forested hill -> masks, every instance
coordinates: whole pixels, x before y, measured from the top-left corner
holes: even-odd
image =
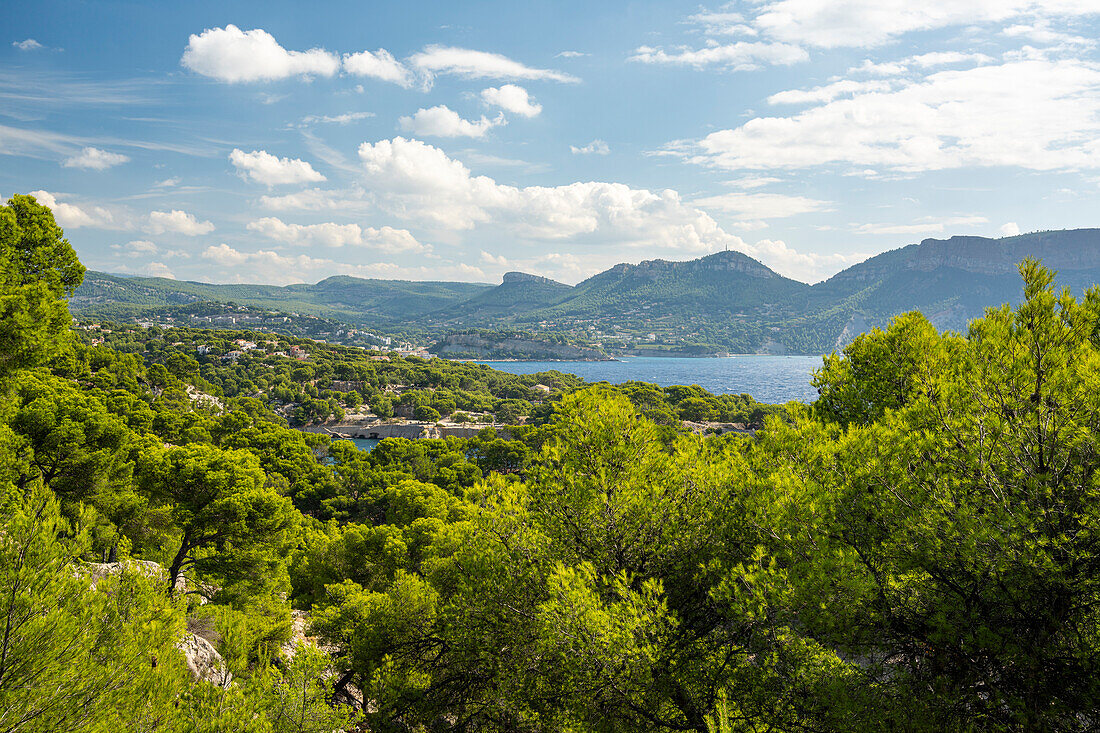
[[[468,329],[513,330],[570,336],[572,341],[614,352],[655,353],[760,352],[823,353],[843,345],[860,332],[886,324],[897,314],[920,309],[937,327],[959,330],[991,306],[1018,302],[1022,293],[1016,265],[1031,255],[1059,272],[1059,280],[1078,293],[1100,280],[1100,229],[1078,229],[1027,234],[999,239],[964,237],[925,241],[879,255],[812,286],[786,278],[739,252],[721,252],[687,262],[652,261],[617,265],[574,286],[524,273],[508,273],[500,285],[372,280],[338,276],[308,286],[214,285],[149,278],[124,278],[90,272],[70,304],[74,311],[88,315],[132,317],[205,301],[229,302],[332,319],[348,324],[428,338]]]

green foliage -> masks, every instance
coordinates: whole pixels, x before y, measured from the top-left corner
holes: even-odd
[[[69,337],[70,316],[63,299],[71,295],[81,282],[85,271],[48,208],[38,204],[33,197],[17,194],[11,198],[6,206],[0,206],[0,380],[16,370],[40,363],[59,350]]]
[[[265,477],[258,460],[252,453],[241,450],[224,450],[206,445],[197,444],[167,449],[146,457],[147,465],[142,468],[142,483],[151,495],[171,503],[173,524],[179,528],[179,546],[168,568],[168,589],[174,589],[182,574],[190,568],[229,583],[228,592],[252,594],[262,590],[272,592],[279,576],[280,550],[297,521],[291,502],[263,484]]]
[[[0,637],[0,731],[89,731],[158,728],[171,719],[174,693],[186,672],[172,644],[183,622],[177,609],[167,601],[157,582],[135,569],[94,581],[78,562],[88,543],[84,535],[61,518],[56,502],[46,490],[34,490],[26,500],[9,508],[0,527],[0,613],[5,632]]]

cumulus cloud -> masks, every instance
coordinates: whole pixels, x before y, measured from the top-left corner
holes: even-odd
[[[1021,231],[1017,223],[1015,222],[1007,222],[999,228],[998,233],[1003,237],[1009,237],[1018,236]]]
[[[576,155],[580,154],[582,155],[589,154],[606,155],[610,153],[610,149],[607,143],[600,139],[594,139],[589,143],[581,147],[570,145],[571,152]]]
[[[12,46],[22,51],[30,51],[44,48],[43,44],[31,38],[24,39],[26,40],[13,42]]]
[[[444,74],[476,79],[548,80],[562,82],[578,82],[577,77],[555,70],[534,68],[499,54],[462,48],[431,45],[408,58],[408,64],[421,73],[429,83],[433,76]]]
[[[830,275],[866,259],[868,253],[855,253],[847,254],[835,253],[825,254],[810,252],[801,252],[792,248],[782,240],[758,240],[753,246],[753,255],[781,274],[811,284],[823,280]]]
[[[84,227],[93,228],[119,228],[119,223],[112,212],[102,207],[82,207],[72,204],[59,201],[54,194],[44,190],[31,191],[31,195],[40,203],[51,209],[57,223],[64,229],[72,229]]]
[[[103,150],[93,147],[84,147],[79,154],[72,156],[63,162],[63,167],[72,167],[95,170],[102,170],[125,163],[130,160],[128,156]]]
[[[442,150],[419,140],[398,137],[360,145],[359,155],[368,174],[364,181],[377,204],[395,216],[452,230],[486,228],[515,241],[578,243],[595,248],[613,246],[618,258],[623,248],[667,250],[672,253],[700,254],[726,248],[739,250],[753,256],[773,257],[774,248],[760,249],[723,230],[708,213],[683,200],[675,190],[650,191],[612,182],[579,182],[553,187],[538,186],[516,187],[501,184],[489,177],[474,175],[464,164],[447,156]],[[783,262],[795,260],[789,254]]]
[[[1079,60],[1049,60],[1040,58],[1019,60],[961,70],[944,70],[920,78],[900,80],[892,91],[863,90],[818,104],[789,117],[756,117],[739,127],[713,132],[696,144],[668,148],[697,163],[738,170],[797,169],[829,165],[848,166],[856,170],[874,167],[905,173],[966,167],[1011,166],[1034,170],[1067,170],[1100,167],[1100,64]]]
[[[407,67],[396,59],[386,49],[379,49],[375,52],[367,51],[351,54],[345,54],[343,58],[343,67],[346,72],[353,75],[373,78],[397,84],[405,88],[411,88],[415,82],[415,74]]]
[[[402,116],[399,120],[400,128],[415,135],[439,137],[467,137],[482,138],[491,128],[507,124],[502,113],[492,120],[483,116],[477,121],[469,121],[462,118],[455,112],[443,104],[427,109],[420,109],[412,116]]]
[[[589,54],[577,51],[571,50],[564,50],[555,55],[556,58],[577,58],[582,57],[590,55]]]
[[[231,24],[221,28],[206,29],[199,35],[192,34],[181,59],[183,66],[199,74],[224,82],[235,83],[278,80],[296,76],[334,76],[340,68],[340,57],[321,48],[315,48],[305,51],[290,51],[281,46],[272,35],[261,29],[243,31]]]
[[[783,43],[740,41],[732,44],[708,46],[698,49],[683,48],[668,52],[663,49],[646,46],[638,47],[628,60],[649,64],[679,65],[700,68],[715,66],[735,71],[752,70],[760,68],[762,64],[775,65],[789,65],[808,60],[809,54],[799,46]]]
[[[407,230],[384,226],[380,228],[368,227],[363,228],[356,224],[339,224],[331,222],[307,225],[289,224],[275,217],[266,217],[249,223],[247,229],[272,239],[290,244],[309,245],[321,245],[335,247],[348,246],[361,246],[389,253],[407,252],[412,253],[429,252],[431,248],[421,243]]]
[[[531,118],[539,115],[542,110],[542,106],[531,99],[526,89],[515,84],[506,84],[499,87],[491,87],[481,91],[481,99],[484,104],[526,117]]]
[[[215,225],[209,221],[198,221],[194,215],[181,210],[172,210],[170,211],[156,211],[150,212],[145,230],[152,234],[177,233],[187,236],[197,236],[207,234],[215,230]]]
[[[270,187],[277,185],[325,181],[326,177],[316,171],[309,163],[300,159],[279,158],[262,150],[246,153],[239,149],[234,149],[229,157],[230,162],[236,167],[239,175]]]

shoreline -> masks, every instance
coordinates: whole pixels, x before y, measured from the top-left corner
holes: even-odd
[[[446,359],[450,361],[486,364],[505,363],[599,363],[618,362],[623,363],[628,360],[643,358],[666,359],[676,358],[693,359],[726,359],[764,357],[773,358],[804,358],[808,357],[821,358],[826,354],[785,354],[745,353],[747,354],[707,355],[675,354],[642,354],[616,355],[609,359],[518,359],[514,358],[506,359]]]

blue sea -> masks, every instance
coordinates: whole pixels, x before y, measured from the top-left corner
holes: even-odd
[[[713,393],[746,393],[763,403],[782,403],[793,400],[810,402],[818,396],[810,384],[812,373],[822,365],[822,356],[737,355],[723,358],[637,357],[621,357],[620,361],[595,362],[587,361],[526,361],[478,362],[508,373],[523,374],[554,370],[574,374],[590,382],[606,381],[615,384],[632,380],[653,383],[663,386],[697,384]]]

